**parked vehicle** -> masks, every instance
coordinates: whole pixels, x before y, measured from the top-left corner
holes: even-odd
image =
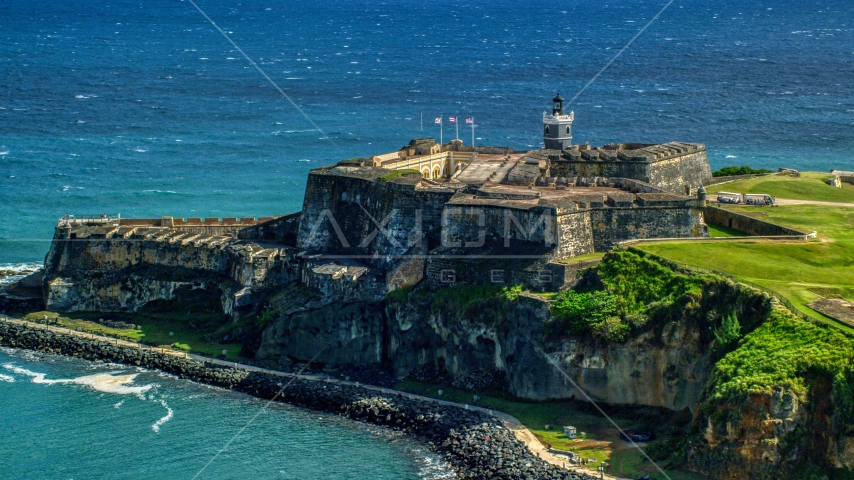
[[[718,192],[717,197],[719,203],[738,204],[742,203],[742,195],[738,193],[726,192]]]
[[[765,194],[744,194],[744,203],[750,205],[773,205],[775,199],[769,195]]]

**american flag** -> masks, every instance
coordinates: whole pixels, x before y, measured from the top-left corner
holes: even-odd
[[[456,117],[449,117],[449,123],[456,123]]]
[[[473,124],[473,118],[466,118],[466,123],[469,124]]]
[[[439,117],[435,119],[435,123],[437,124],[441,124],[442,122],[442,117]]]

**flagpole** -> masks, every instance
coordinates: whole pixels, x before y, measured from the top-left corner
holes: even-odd
[[[440,147],[443,143],[443,116],[441,116],[440,119]]]
[[[459,124],[459,120],[460,118],[458,114],[457,115],[455,118],[456,134],[456,139],[459,140],[459,130],[458,128]]]
[[[474,120],[472,116],[471,131],[472,129],[472,140],[471,144],[473,148],[474,146]]]
[[[421,112],[421,133],[423,137],[423,112]]]

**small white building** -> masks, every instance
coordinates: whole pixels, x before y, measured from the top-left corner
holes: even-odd
[[[577,432],[575,427],[571,426],[564,426],[563,429],[564,433],[568,439],[576,439],[577,437]]]

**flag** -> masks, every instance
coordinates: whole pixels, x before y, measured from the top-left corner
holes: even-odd
[[[473,118],[467,118],[466,121],[467,124],[473,124]]]
[[[437,124],[441,124],[442,122],[442,117],[439,117],[435,119],[435,123]]]
[[[449,117],[449,123],[456,123],[456,117]]]

